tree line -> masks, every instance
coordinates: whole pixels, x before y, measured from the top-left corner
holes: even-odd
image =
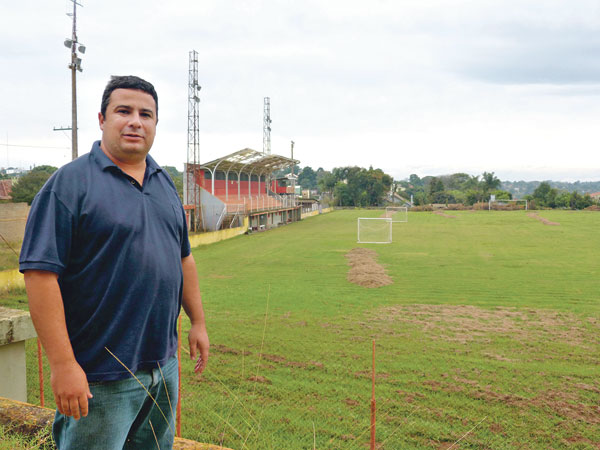
[[[554,188],[547,182],[542,182],[534,191],[532,195],[526,195],[525,197],[534,202],[534,206],[552,208],[575,209],[584,209],[598,203],[591,198],[590,193],[580,194],[576,191],[570,192]]]
[[[382,170],[371,167],[367,169],[356,166],[336,167],[331,172],[319,167],[316,171],[309,166],[302,168],[295,166],[294,173],[298,175],[297,183],[304,189],[320,192],[322,199],[336,206],[364,207],[384,205],[393,184],[393,178]],[[281,177],[291,173],[291,168],[275,173],[274,177]]]
[[[296,165],[293,169],[298,176],[298,183],[304,189],[318,192],[322,200],[335,206],[363,207],[384,206],[389,200],[389,195],[393,194],[416,206],[432,204],[461,204],[470,206],[476,203],[489,201],[491,194],[498,200],[513,200],[513,194],[507,190],[500,189],[505,186],[493,172],[485,172],[481,175],[474,176],[466,173],[457,173],[449,175],[420,177],[413,173],[406,179],[397,181],[380,169],[371,167],[367,169],[356,166],[337,167],[330,171],[319,168],[315,170],[308,166],[302,168]],[[588,193],[580,194],[577,190],[570,192],[566,190],[553,187],[549,181],[538,183],[533,193],[519,197],[530,202],[533,207],[581,209],[597,204]],[[21,176],[12,188],[12,201],[30,203],[46,181],[58,168],[48,165],[36,166],[25,175]],[[174,167],[168,166],[163,168],[171,175],[181,198],[182,196],[183,174]],[[291,173],[292,167],[274,174],[276,178]]]
[[[30,205],[36,195],[50,177],[58,168],[47,164],[35,167],[24,175],[20,176],[13,184],[11,194],[12,202],[25,202]],[[181,199],[182,199],[183,183],[183,174],[174,167],[170,166],[163,167],[169,174],[173,180],[176,188]]]

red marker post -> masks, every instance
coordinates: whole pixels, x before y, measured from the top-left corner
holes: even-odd
[[[181,437],[181,392],[182,388],[181,371],[181,341],[182,337],[181,324],[181,314],[178,321],[178,371],[179,381],[178,398],[176,412],[176,433],[177,437]]]
[[[44,379],[43,368],[42,349],[40,339],[37,339],[38,355],[37,353],[38,359],[38,374],[39,380],[40,402],[40,406],[43,407],[45,406],[44,391]]]
[[[372,342],[372,387],[371,410],[371,436],[370,449],[375,450],[375,415],[376,411],[375,390],[375,339]]]

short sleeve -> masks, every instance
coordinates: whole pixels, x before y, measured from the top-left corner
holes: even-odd
[[[74,216],[64,203],[50,190],[44,190],[35,197],[28,216],[19,262],[19,269],[21,273],[27,270],[44,270],[54,272],[61,275],[66,266],[69,258],[75,225]]]

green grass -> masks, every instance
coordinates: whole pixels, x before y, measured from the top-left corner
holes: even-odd
[[[28,437],[22,436],[12,432],[9,426],[3,425],[0,424],[0,450],[49,450],[54,449],[53,442],[48,429],[41,430],[36,436]]]
[[[371,345],[376,340],[377,443],[384,449],[592,449],[600,446],[600,313],[600,274],[598,260],[600,213],[541,210],[540,215],[561,225],[547,226],[521,212],[449,211],[450,219],[430,213],[409,213],[409,222],[394,224],[392,245],[356,244],[356,217],[381,217],[381,211],[337,211],[267,232],[243,236],[194,250],[212,346],[209,366],[200,380],[192,375],[193,362],[183,359],[183,437],[239,449],[363,449],[369,440]],[[393,279],[393,285],[371,289],[348,283],[346,254],[354,247],[373,248]],[[36,402],[35,344],[28,345],[31,401]],[[49,385],[45,399],[51,403]]]
[[[19,257],[18,255],[20,251],[21,242],[14,242],[10,243],[0,239],[0,270],[17,269],[19,264]]]

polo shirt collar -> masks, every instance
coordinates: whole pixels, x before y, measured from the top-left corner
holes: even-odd
[[[111,161],[101,148],[100,143],[102,141],[96,141],[92,146],[91,154],[97,162],[102,170],[104,170],[110,167],[119,167],[112,161]],[[146,157],[146,161],[147,171],[149,175],[156,172],[161,172],[162,168],[158,165],[154,159],[148,154]]]

